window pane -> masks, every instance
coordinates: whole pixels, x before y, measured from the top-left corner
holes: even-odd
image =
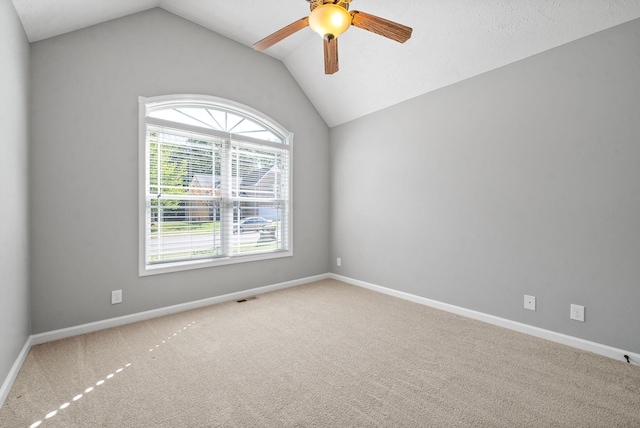
[[[149,116],[174,122],[243,135],[263,140],[282,143],[283,139],[266,126],[248,117],[239,114],[216,109],[197,106],[183,107],[169,107],[158,109],[153,109],[149,114]]]
[[[174,135],[169,132],[151,129],[148,135],[149,177],[148,197],[149,211],[149,225],[147,245],[147,263],[158,263],[168,260],[187,260],[221,255],[220,212],[219,196],[221,143],[212,139],[206,140]]]
[[[287,177],[286,173],[287,153],[276,150],[262,149],[247,147],[235,146],[232,150],[232,163],[233,191],[239,198],[266,198],[275,199],[286,198],[283,194],[284,181]]]
[[[232,243],[232,253],[236,255],[253,254],[259,252],[277,251],[285,249],[288,236],[286,217],[285,212],[287,204],[283,202],[256,202],[236,201],[234,205],[234,217],[238,220],[234,224]]]
[[[219,204],[213,201],[190,201],[177,207],[169,201],[151,199],[151,216],[152,220],[147,243],[147,264],[154,264],[168,261],[191,260],[222,255],[222,246],[219,217]]]

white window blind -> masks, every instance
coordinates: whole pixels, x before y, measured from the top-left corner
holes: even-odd
[[[141,121],[144,109],[144,133],[141,144],[141,157],[144,161],[141,194],[141,256],[140,271],[141,275],[291,255],[291,198],[291,134],[264,116],[246,107],[218,98],[162,99],[141,99]]]

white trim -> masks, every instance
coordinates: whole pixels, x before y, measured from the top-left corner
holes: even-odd
[[[138,268],[139,276],[143,276],[146,271],[146,228],[146,192],[145,183],[147,172],[147,164],[145,159],[146,153],[145,147],[146,135],[146,106],[148,99],[141,96],[138,98],[139,106],[138,117],[139,115],[138,140]]]
[[[206,258],[195,260],[170,262],[153,265],[145,265],[145,270],[139,272],[139,276],[148,276],[157,274],[175,272],[234,264],[257,261],[260,261],[293,256],[293,251],[290,249],[276,251],[269,253],[261,253],[253,255],[247,255],[231,257],[210,258]]]
[[[3,406],[5,401],[8,396],[11,389],[17,377],[19,372],[27,357],[32,345],[32,336],[27,338],[27,339],[22,349],[8,374],[0,388],[0,408]]]
[[[124,316],[38,334],[29,336],[23,348],[0,388],[0,407],[2,407],[32,346],[52,341],[66,338],[114,327],[215,304],[231,301],[331,278],[353,285],[456,314],[520,332],[583,350],[626,362],[622,356],[629,355],[632,364],[640,366],[640,354],[589,341],[490,315],[380,286],[331,273],[314,276],[228,294]]]
[[[324,274],[315,276],[241,291],[190,302],[175,305],[104,320],[38,334],[31,336],[32,344],[35,345],[66,338],[110,328],[141,321],[211,305],[240,299],[296,286],[329,278],[329,274]]]
[[[211,305],[240,299],[296,286],[329,278],[328,273],[285,282],[227,294],[157,309],[85,324],[77,326],[42,333],[29,336],[23,348],[0,388],[0,407],[2,407],[32,346],[79,335],[136,322]]]
[[[294,134],[265,114],[249,106],[230,100],[213,96],[189,94],[175,94],[151,97],[138,96],[139,135],[138,148],[138,271],[139,277],[173,272],[279,258],[293,256],[293,140]],[[159,126],[222,139],[227,144],[256,145],[280,151],[287,156],[287,193],[285,203],[286,210],[282,222],[287,222],[281,237],[286,245],[285,249],[269,252],[257,252],[253,254],[231,254],[224,253],[227,257],[205,257],[195,260],[177,260],[156,264],[147,264],[148,205],[147,184],[148,171],[147,132],[149,128]],[[196,107],[213,107],[245,117],[260,124],[267,130],[277,135],[282,139],[281,143],[258,139],[234,133],[212,130],[202,127],[150,117],[149,111],[184,105]],[[223,195],[223,206],[231,200]],[[264,202],[273,202],[269,198]]]
[[[332,273],[330,278],[367,289],[452,313],[530,335],[611,358],[627,363],[624,355],[629,356],[631,364],[640,365],[640,354],[575,337],[487,314],[434,300],[399,291]]]

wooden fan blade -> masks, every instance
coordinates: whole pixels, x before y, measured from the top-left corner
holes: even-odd
[[[324,56],[325,70],[325,74],[333,74],[338,71],[338,38],[334,38],[330,39],[324,39]]]
[[[355,11],[351,11],[352,19],[352,25],[402,43],[408,40],[411,36],[412,32],[412,28],[372,15],[363,12]]]
[[[287,37],[308,26],[308,17],[304,17],[286,26],[261,40],[253,45],[254,49],[258,51],[263,51]]]

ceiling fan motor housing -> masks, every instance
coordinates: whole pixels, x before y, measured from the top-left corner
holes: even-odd
[[[338,6],[342,7],[347,10],[349,9],[349,4],[352,0],[305,0],[310,3],[310,7],[311,11],[312,11],[319,6],[323,5],[324,4],[334,4]]]

